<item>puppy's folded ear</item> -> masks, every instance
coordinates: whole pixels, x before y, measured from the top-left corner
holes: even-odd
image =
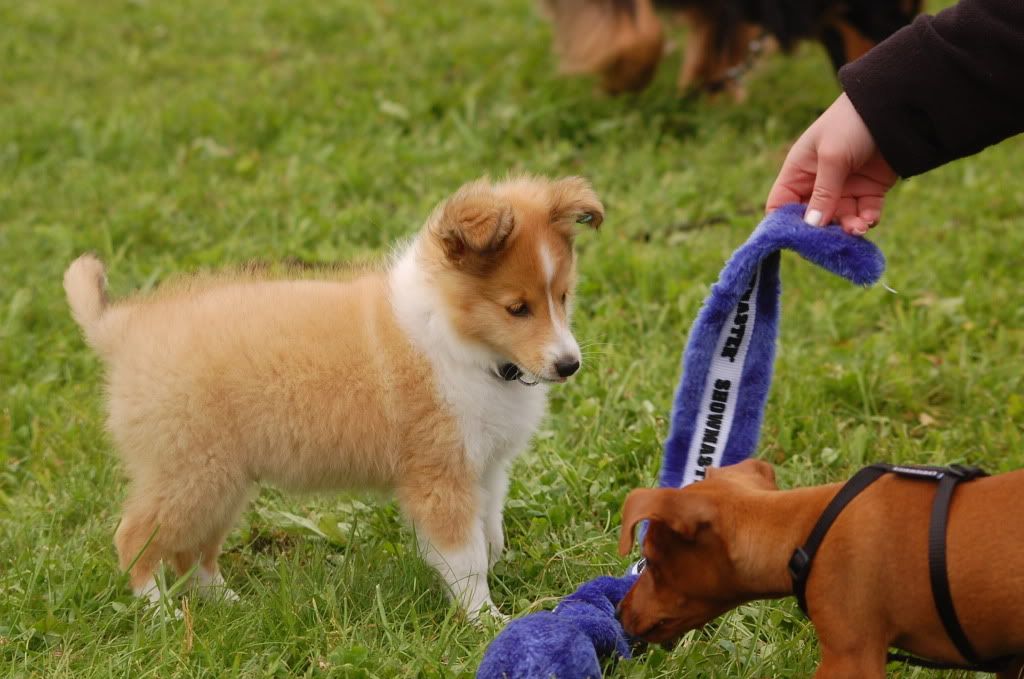
[[[550,217],[551,224],[570,239],[575,234],[578,224],[597,229],[604,220],[604,207],[587,180],[575,175],[557,180],[551,184]]]
[[[713,526],[717,519],[717,510],[706,494],[698,492],[689,492],[679,489],[639,489],[631,492],[624,503],[622,528],[620,533],[619,548],[620,555],[627,555],[632,547],[635,524],[643,520],[655,521],[665,525],[684,540],[693,541],[701,527]]]
[[[502,250],[515,224],[511,205],[499,198],[488,180],[478,180],[462,187],[436,210],[432,218],[429,231],[438,241],[450,261],[457,264],[463,262],[468,256],[493,254]]]

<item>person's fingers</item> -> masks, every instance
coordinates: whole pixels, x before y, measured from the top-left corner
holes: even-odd
[[[858,214],[856,197],[852,196],[844,189],[837,204],[834,216],[832,221],[839,221],[845,216]]]
[[[862,236],[866,234],[869,228],[868,223],[858,215],[854,214],[846,214],[839,218],[840,225],[846,233],[858,236]]]
[[[773,186],[769,194],[765,207],[766,215],[785,204],[795,202],[802,202],[802,196],[790,185],[783,183],[781,177]]]
[[[769,193],[765,208],[766,213],[770,212],[785,204],[793,202],[805,202],[813,186],[816,164],[812,148],[808,144],[805,133],[791,148]]]
[[[804,221],[814,226],[820,226],[829,223],[834,217],[847,178],[850,172],[849,164],[842,156],[833,153],[826,152],[818,154],[817,167],[817,174],[808,204],[808,208],[804,217]]]
[[[874,196],[883,197],[890,187],[886,184],[874,178],[857,173],[849,175],[846,180],[843,189],[843,195],[852,196],[858,198],[866,196]]]
[[[866,195],[857,198],[857,215],[872,227],[878,223],[880,219],[884,202],[884,195]]]
[[[844,194],[840,199],[836,208],[836,212],[833,221],[838,221],[846,233],[854,235],[863,235],[868,229],[866,222],[858,215],[858,203],[857,198],[849,194],[847,189],[844,189]]]

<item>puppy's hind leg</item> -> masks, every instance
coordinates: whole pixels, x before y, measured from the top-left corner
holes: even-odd
[[[238,594],[228,587],[219,568],[218,560],[224,540],[234,522],[216,532],[202,543],[198,549],[179,552],[175,555],[174,565],[179,577],[194,569],[194,573],[191,584],[196,593],[203,598],[232,602],[240,600]],[[239,511],[245,503],[239,502]]]
[[[216,558],[223,538],[244,502],[248,484],[222,474],[212,474],[208,468],[175,477],[170,475],[146,482],[137,481],[133,484],[115,540],[122,570],[128,571],[130,583],[134,593],[155,603],[161,597],[154,576],[161,559],[171,561],[180,576],[198,562],[197,577],[200,585],[222,584],[216,565]]]
[[[155,572],[162,559],[169,555],[165,551],[159,538],[159,529],[156,508],[149,505],[142,493],[137,493],[126,502],[121,521],[115,534],[115,544],[119,557],[119,564],[122,571],[128,572],[130,585],[135,595],[147,599],[154,604],[159,601],[160,593],[155,580]]]
[[[414,525],[422,556],[444,579],[452,596],[457,600],[470,618],[476,620],[484,609],[497,617],[501,616],[491,600],[487,582],[488,552],[483,519],[480,512],[480,500],[474,486],[450,472],[429,477],[418,476],[418,481],[403,486],[398,493],[400,503]]]
[[[249,496],[249,492],[242,492],[236,506],[230,514],[231,518],[222,528],[211,535],[200,548],[200,561],[198,571],[198,580],[199,594],[207,598],[218,599],[228,602],[235,602],[239,600],[239,596],[235,591],[228,587],[219,568],[218,560],[224,540],[236,521],[238,515],[244,507]]]

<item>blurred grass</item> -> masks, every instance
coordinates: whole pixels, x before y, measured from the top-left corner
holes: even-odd
[[[470,676],[494,630],[469,627],[447,603],[392,506],[356,496],[309,498],[264,491],[229,542],[223,565],[228,582],[244,596],[238,607],[192,604],[193,623],[162,623],[136,605],[116,567],[111,541],[123,489],[103,426],[100,371],[68,315],[60,287],[61,271],[78,252],[94,249],[109,263],[114,294],[152,285],[173,273],[261,259],[324,262],[382,256],[394,240],[415,230],[434,203],[469,178],[512,171],[586,174],[607,202],[608,220],[601,232],[580,238],[582,275],[576,330],[588,353],[583,373],[554,394],[551,415],[529,453],[516,465],[507,513],[509,552],[490,578],[498,606],[516,615],[547,606],[592,576],[623,571],[614,549],[619,507],[628,488],[654,483],[686,331],[723,262],[753,226],[787,145],[838,93],[823,53],[809,45],[792,58],[772,57],[753,74],[747,105],[679,100],[673,96],[675,54],[645,94],[617,99],[595,96],[590,82],[557,77],[548,47],[549,31],[529,2],[426,3],[420,0],[285,2],[50,0],[34,3],[0,2],[0,407],[0,674],[29,677]],[[940,462],[970,460],[998,472],[1024,463],[1024,307],[1020,295],[1024,257],[1022,143],[1019,139],[897,187],[875,237],[890,260],[884,287],[861,291],[787,255],[781,345],[760,455],[778,464],[784,486],[840,480],[868,461]],[[609,667],[609,677],[807,676],[818,658],[812,629],[788,602],[747,606],[680,646]],[[893,667],[894,676],[931,676]]]

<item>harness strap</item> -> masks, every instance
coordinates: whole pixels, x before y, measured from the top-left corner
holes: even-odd
[[[977,467],[958,465],[941,467],[876,464],[862,469],[843,486],[826,507],[803,546],[795,550],[788,567],[793,583],[794,594],[802,611],[807,615],[806,588],[813,560],[828,530],[842,511],[853,499],[884,474],[891,473],[914,479],[937,481],[938,486],[930,517],[928,543],[928,564],[933,597],[939,617],[948,636],[958,651],[968,661],[969,666],[936,662],[904,654],[888,653],[888,662],[901,662],[932,669],[966,669],[985,672],[997,672],[1006,667],[1013,658],[1009,656],[983,662],[970,643],[961,625],[953,603],[949,583],[946,553],[946,539],[949,509],[956,485],[962,481],[968,481],[988,475]]]
[[[961,482],[988,475],[976,467],[955,467],[940,479],[933,504],[930,519],[928,546],[928,559],[930,578],[933,596],[939,615],[947,634],[959,652],[969,663],[977,665],[983,662],[969,641],[960,623],[953,602],[948,579],[946,537],[948,525],[948,515],[952,497],[956,485]]]
[[[881,465],[873,465],[862,469],[843,486],[830,502],[821,515],[803,546],[795,550],[787,566],[793,582],[793,587],[800,609],[807,616],[806,587],[814,557],[831,526],[845,507],[858,495],[889,470]]]

